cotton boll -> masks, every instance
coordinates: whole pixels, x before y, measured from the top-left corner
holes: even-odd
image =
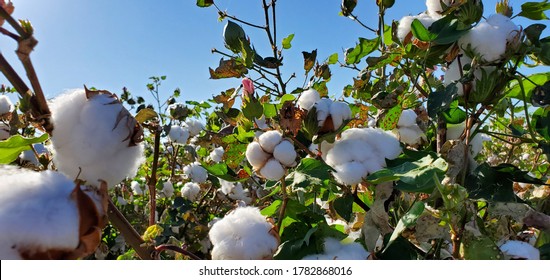
[[[464,66],[471,63],[472,59],[464,55],[458,57],[450,63],[445,72],[444,76],[444,80],[443,82],[445,86],[447,86],[454,82],[459,81],[462,77],[461,73],[464,74],[465,70],[461,71],[460,67],[464,68]],[[463,96],[464,94],[462,83],[458,82],[456,85],[457,89],[458,96]],[[475,81],[472,81],[473,85],[475,85]],[[476,73],[473,74],[477,77]]]
[[[181,144],[186,144],[189,137],[190,133],[188,128],[176,125],[172,125],[170,129],[170,131],[168,135],[170,140],[174,143]]]
[[[141,187],[140,183],[136,181],[132,181],[130,184],[130,188],[132,189],[134,195],[143,195],[144,193],[143,189]]]
[[[435,18],[440,18],[442,17],[441,13],[443,10],[440,0],[426,0],[427,13],[431,16]],[[449,6],[453,0],[444,0],[442,1],[445,5]]]
[[[350,143],[357,140],[350,139],[352,140],[346,139],[339,141],[335,142],[333,148],[328,151],[326,155],[326,163],[331,166],[335,166],[344,164],[344,163],[352,161],[354,157],[354,154],[356,151],[349,149]]]
[[[474,157],[481,151],[483,142],[490,141],[490,138],[486,135],[482,133],[477,133],[470,141],[470,147],[471,155]],[[447,124],[447,131],[446,136],[447,140],[455,140],[459,139],[465,130],[465,122],[458,124]],[[476,127],[474,126],[469,130],[473,133]]]
[[[326,119],[330,114],[330,108],[333,102],[332,100],[327,98],[323,98],[318,101],[315,105],[316,110],[317,114],[318,126],[321,127],[323,126],[326,120]]]
[[[349,105],[343,102],[333,102],[330,107],[330,115],[331,115],[334,126],[335,129],[339,128],[343,123],[346,119],[347,120],[351,119],[351,110],[349,107]]]
[[[405,109],[407,110],[403,110],[400,116],[397,126],[400,127],[408,127],[416,125],[417,123],[416,124],[417,115],[414,110],[410,109]]]
[[[258,142],[251,142],[247,147],[246,153],[246,157],[248,161],[253,167],[256,170],[260,169],[266,162],[271,156],[271,155],[266,153],[262,148]]]
[[[190,179],[194,182],[199,183],[203,183],[207,181],[208,175],[207,171],[203,168],[199,162],[194,162],[189,165],[185,166],[183,170],[185,176]]]
[[[197,135],[200,134],[201,131],[204,130],[204,124],[202,124],[199,120],[195,119],[189,119],[184,123],[186,123],[189,129],[190,136],[192,137]]]
[[[14,108],[13,104],[7,95],[0,95],[0,115],[3,115],[12,112]]]
[[[369,174],[371,174],[380,170],[384,168],[385,164],[385,161],[383,164],[376,160],[376,158],[372,158],[372,159],[367,160],[362,163],[365,169],[368,173]]]
[[[197,183],[187,182],[181,189],[181,196],[186,199],[193,202],[197,200],[199,192],[200,192],[200,187]]]
[[[274,158],[278,160],[281,164],[290,167],[294,165],[295,165],[295,161],[297,154],[292,143],[288,140],[284,140],[276,146],[273,153]]]
[[[367,260],[370,255],[370,253],[364,249],[362,245],[358,243],[353,242],[348,244],[343,244],[339,241],[333,238],[326,238],[324,242],[324,254],[309,255],[303,258],[303,260]]]
[[[270,158],[261,169],[259,172],[262,176],[269,180],[276,181],[282,178],[285,174],[285,170],[279,161],[273,158]]]
[[[10,129],[9,125],[6,124],[2,122],[0,122],[0,141],[2,141],[8,139],[10,136]]]
[[[282,135],[279,131],[273,130],[265,132],[258,137],[258,141],[261,147],[265,152],[269,153],[273,153],[275,146],[276,146],[280,143],[282,139]]]
[[[214,162],[219,163],[222,159],[224,154],[224,150],[223,147],[217,147],[210,153],[209,158]]]
[[[301,93],[300,98],[298,98],[297,105],[301,108],[307,110],[311,110],[315,104],[317,102],[321,99],[319,93],[314,89],[311,88]]]
[[[389,159],[393,159],[397,157],[401,154],[402,150],[398,140],[391,132],[387,131],[377,128],[366,128],[365,130],[368,136],[367,139],[367,143],[372,146],[374,150],[385,158]]]
[[[425,28],[429,28],[436,20],[436,19],[425,13],[421,13],[421,14],[414,16],[406,16],[401,19],[398,24],[397,36],[400,41],[403,43],[411,31],[411,27],[412,23],[415,19],[418,19],[422,24]]]
[[[80,243],[79,225],[81,217],[90,218],[89,222],[97,222],[105,213],[103,207],[96,207],[94,196],[83,187],[78,188],[73,181],[60,173],[52,171],[37,172],[3,165],[0,168],[0,193],[0,259],[45,258],[77,258],[94,252],[95,248],[81,253],[75,251]],[[79,206],[82,202],[81,196],[90,198],[92,203],[89,210],[95,212],[79,213]],[[87,216],[96,214],[96,220]],[[97,245],[86,242],[88,246]],[[104,225],[96,224],[100,228]]]
[[[25,150],[27,151],[23,151],[20,156],[21,160],[24,161],[28,162],[35,166],[40,166],[40,163],[36,156],[32,150]]]
[[[411,145],[416,145],[421,143],[423,138],[425,138],[425,136],[421,129],[418,126],[414,125],[416,126],[408,127],[402,127],[398,128],[398,133],[400,141],[406,144]]]
[[[229,197],[229,198],[242,201],[247,204],[250,204],[252,201],[249,190],[244,190],[242,185],[240,182],[236,183],[230,182],[220,179],[220,183],[221,187],[220,191]]]
[[[50,104],[54,129],[51,139],[54,152],[53,160],[58,170],[73,179],[77,177],[89,184],[97,185],[100,179],[106,181],[109,186],[113,186],[127,177],[133,176],[143,161],[143,147],[141,136],[141,128],[130,114],[114,96],[107,93],[102,93],[80,90],[74,90],[57,97]]]
[[[492,15],[487,18],[487,22],[495,28],[501,33],[506,35],[506,38],[508,42],[512,41],[519,31],[519,27],[515,24],[512,22],[511,18],[508,17],[498,13]]]
[[[348,162],[341,165],[336,166],[332,167],[337,171],[333,173],[337,181],[343,184],[348,185],[354,185],[358,184],[362,182],[364,177],[367,175],[367,171],[363,164],[359,162]]]
[[[240,207],[227,214],[224,218],[213,224],[209,234],[213,247],[211,254],[213,260],[244,260],[271,259],[278,247],[279,243],[278,235],[273,229],[273,225],[266,221],[266,217],[262,216],[259,209],[254,207]]]
[[[504,244],[500,246],[500,250],[509,258],[516,259],[540,260],[540,251],[528,243],[520,241],[512,240],[508,240]]]

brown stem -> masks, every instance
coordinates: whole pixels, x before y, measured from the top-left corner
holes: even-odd
[[[372,32],[377,33],[377,31],[372,28],[369,27],[359,20],[357,16],[356,16],[351,13],[350,14],[349,18],[350,18],[358,23],[363,27]]]
[[[278,59],[281,57],[278,53],[278,49],[275,41],[271,33],[269,15],[269,4],[268,6],[266,0],[262,0],[263,4],[265,20],[266,24],[265,29],[273,52],[273,56]],[[279,94],[282,95],[286,94],[286,86],[283,81],[280,70],[280,66],[278,65],[277,64],[276,71],[277,75],[276,77],[281,87],[282,92]],[[274,10],[275,8],[275,4],[274,6],[275,1],[274,0],[271,4],[273,5],[272,9]],[[276,22],[276,20],[274,17],[273,19],[273,23],[275,26]],[[273,10],[273,15],[275,15],[275,13]]]
[[[160,146],[160,139],[162,128],[158,125],[153,126],[154,132],[154,153],[153,158],[152,173],[148,183],[150,199],[149,227],[156,223],[156,195],[157,173],[159,156]]]
[[[298,140],[292,135],[288,135],[288,137],[290,137],[296,145],[297,145],[311,157],[313,158],[317,158],[317,155],[314,153],[302,143]]]
[[[116,207],[109,197],[108,204],[108,216],[111,223],[122,235],[127,243],[131,246],[142,260],[153,260],[153,255],[154,249],[150,246],[146,246],[144,241],[136,230],[132,226],[120,211]]]
[[[370,209],[370,207],[363,202],[359,197],[357,193],[358,191],[357,186],[353,192],[352,191],[354,202],[359,206],[366,212],[368,212]]]
[[[0,33],[2,33],[2,34],[7,36],[13,39],[18,42],[19,41],[21,37],[9,31],[4,28],[0,27]]]
[[[0,6],[0,18],[2,18],[6,20],[15,30],[20,36],[25,38],[29,36],[25,31],[13,17],[9,14],[7,12],[4,8]]]
[[[440,152],[443,145],[446,141],[446,133],[447,129],[446,127],[446,123],[443,117],[439,116],[441,117],[438,117],[437,130],[437,137],[436,142],[437,140],[437,146],[436,150],[438,153]]]
[[[180,247],[173,245],[168,245],[166,244],[155,247],[155,249],[159,255],[162,251],[169,250],[177,252],[187,256],[193,259],[194,260],[201,260],[201,258],[181,247]]]
[[[251,23],[240,19],[234,16],[227,14],[227,12],[223,11],[214,3],[213,4],[216,9],[217,9],[220,16],[229,18],[241,23],[255,28],[262,29],[267,29],[265,28],[267,27],[254,24]]]
[[[280,209],[278,223],[278,227],[279,231],[282,230],[282,224],[286,210],[287,205],[289,197],[288,199],[288,196],[286,186],[285,178],[283,177],[280,182],[281,182],[281,189],[283,197],[283,201]]]

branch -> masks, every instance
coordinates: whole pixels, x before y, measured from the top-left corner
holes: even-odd
[[[213,4],[218,11],[219,15],[222,17],[226,17],[241,23],[252,27],[265,30],[267,27],[254,24],[251,23],[240,19],[234,16],[227,14],[227,12],[223,11],[214,3]]]
[[[176,246],[174,245],[168,245],[166,244],[155,247],[155,249],[159,255],[162,251],[169,250],[177,252],[187,256],[195,260],[200,260],[202,259],[185,249],[186,248]]]
[[[282,228],[282,224],[286,210],[287,205],[289,197],[288,199],[288,196],[286,186],[285,178],[284,177],[280,180],[281,184],[281,189],[283,197],[283,201],[280,209],[279,216],[278,225],[277,225],[279,230],[283,229]]]
[[[150,198],[149,226],[155,225],[156,221],[156,195],[157,173],[158,165],[160,149],[160,137],[162,129],[158,124],[151,127],[154,129],[154,150],[152,172],[151,176],[149,179],[148,185]]]
[[[357,22],[358,23],[363,27],[372,32],[377,33],[377,31],[372,28],[369,27],[360,21],[357,16],[354,15],[350,13],[350,16],[347,16],[351,19]]]
[[[273,51],[273,56],[278,59],[281,57],[278,53],[278,49],[275,41],[272,35],[270,30],[269,9],[269,5],[267,5],[266,0],[262,0],[263,4],[266,26],[265,30],[267,34],[271,47]],[[277,65],[276,70],[277,76],[276,76],[281,87],[282,93],[282,95],[286,94],[286,86],[283,81],[281,76],[280,67],[281,66]],[[273,5],[272,10],[273,8],[273,15],[275,15],[275,1],[272,1],[271,5]],[[277,19],[273,18],[273,24],[276,25],[276,20]],[[276,27],[274,27],[274,30],[276,30]]]

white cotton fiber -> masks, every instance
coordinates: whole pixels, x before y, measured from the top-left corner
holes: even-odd
[[[189,182],[188,181],[181,189],[181,196],[186,199],[193,202],[197,200],[199,192],[200,192],[200,187],[197,183]]]
[[[195,119],[189,119],[185,122],[189,130],[190,136],[192,137],[198,135],[205,128],[204,125],[199,120]]]
[[[220,183],[221,187],[220,191],[226,195],[230,198],[236,200],[240,200],[247,204],[250,204],[252,200],[251,196],[250,198],[250,193],[248,189],[246,190],[243,189],[242,183],[238,182],[236,183],[227,181],[220,179]]]
[[[416,123],[417,115],[414,110],[410,109],[406,109],[408,110],[403,110],[399,120],[396,128],[392,131],[398,135],[400,141],[406,144],[411,145],[415,145],[420,144],[425,137],[423,132]]]
[[[222,159],[224,154],[224,148],[222,147],[217,147],[210,153],[209,157],[213,162],[218,163],[223,160]]]
[[[311,88],[301,93],[300,97],[298,98],[297,105],[301,108],[307,110],[311,110],[315,104],[316,102],[320,100],[320,94],[314,89]]]
[[[0,259],[22,259],[18,250],[29,250],[44,251],[52,249],[69,250],[76,249],[79,243],[79,215],[76,203],[70,196],[75,187],[75,183],[70,179],[60,173],[52,171],[36,172],[24,169],[17,169],[10,166],[0,165],[0,172],[0,222]]]
[[[144,189],[143,191],[142,187],[139,182],[135,181],[132,181],[130,185],[130,187],[132,190],[134,195],[143,195],[144,193]]]
[[[417,19],[421,22],[424,27],[428,28],[437,20],[425,13],[421,13],[421,14],[414,16],[406,16],[401,19],[398,24],[397,34],[397,38],[402,42],[404,42],[405,38],[411,33],[411,28],[412,22],[416,19]]]
[[[485,134],[481,133],[477,133],[470,141],[470,151],[472,156],[474,157],[481,151],[483,146],[483,142],[490,141],[490,137]],[[464,122],[458,124],[447,124],[447,128],[446,139],[449,140],[458,140],[464,132],[466,123]],[[476,127],[474,126],[470,130],[472,134]]]
[[[361,244],[354,242],[347,244],[343,244],[336,239],[330,237],[325,239],[324,244],[324,254],[309,255],[303,258],[303,260],[367,260],[370,254]]]
[[[0,95],[0,115],[4,115],[4,114],[12,112],[14,109],[13,103],[11,101],[8,96],[4,95]]]
[[[294,166],[296,163],[295,161],[297,154],[292,143],[288,140],[284,140],[278,144],[275,148],[273,154],[274,158],[280,162],[283,165],[290,167]]]
[[[516,259],[540,260],[540,251],[529,243],[520,241],[512,240],[507,240],[504,244],[500,246],[500,250],[509,258]]]
[[[9,125],[2,122],[0,122],[0,141],[2,141],[8,139],[10,136],[10,127]]]
[[[170,131],[168,135],[170,140],[174,143],[179,144],[186,144],[190,134],[188,127],[184,127],[177,125],[172,125],[170,129]]]
[[[185,166],[183,170],[185,177],[192,180],[194,182],[199,183],[203,183],[207,181],[208,175],[207,171],[203,168],[199,162],[194,162],[189,165]]]
[[[441,13],[443,10],[440,0],[426,0],[427,13],[432,17],[436,18],[440,18],[442,17]],[[453,0],[444,0],[442,1],[445,5],[449,6]]]
[[[275,146],[279,144],[280,143],[282,139],[282,135],[279,131],[275,130],[273,130],[265,132],[258,137],[258,141],[263,150],[268,153],[273,153]]]
[[[343,102],[336,101],[331,104],[330,109],[330,114],[332,118],[333,124],[335,129],[337,129],[342,125],[345,120],[347,120],[351,119],[352,115],[351,108],[350,110],[349,105],[344,102]]]
[[[270,158],[272,159],[268,160],[259,172],[262,176],[269,180],[276,181],[282,178],[285,174],[285,170],[279,161],[274,158]]]
[[[169,198],[173,196],[175,191],[172,182],[168,181],[167,181],[163,183],[163,187],[159,195],[162,198]]]
[[[256,170],[260,169],[271,156],[262,149],[259,143],[254,141],[249,144],[248,144],[246,152],[246,157],[248,161],[253,167]]]
[[[77,177],[82,180],[86,180],[88,184],[97,185],[100,179],[106,181],[109,186],[113,186],[127,177],[132,177],[144,160],[142,139],[131,139],[138,135],[136,129],[141,129],[127,110],[120,104],[116,98],[108,94],[93,95],[88,100],[84,90],[72,90],[54,99],[50,104],[52,115],[51,119],[54,126],[53,134],[51,138],[53,150],[53,161],[58,170],[73,179]]]
[[[336,172],[335,171],[334,175],[337,181],[343,184],[348,185],[355,185],[361,183],[363,179],[367,174],[367,171],[364,165],[360,162],[351,161],[353,162],[348,162],[337,166],[333,166]]]
[[[332,100],[327,98],[323,98],[316,103],[315,106],[317,114],[318,126],[321,127],[323,126],[327,118],[330,114],[330,109],[331,105],[333,102]]]
[[[416,125],[417,114],[416,114],[414,110],[410,109],[405,109],[407,110],[403,110],[400,116],[397,126],[402,127],[407,127],[411,126]]]
[[[258,208],[252,207],[239,207],[214,224],[208,234],[213,246],[212,253],[212,259],[217,260],[246,260],[271,259],[278,247],[279,241],[272,229],[273,225],[266,221],[266,217],[262,216]]]

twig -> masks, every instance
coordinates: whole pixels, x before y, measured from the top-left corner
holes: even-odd
[[[160,146],[160,136],[163,129],[157,124],[152,127],[154,130],[154,153],[153,158],[152,173],[150,178],[148,184],[150,199],[149,227],[150,226],[154,225],[156,222],[156,194],[157,174]]]
[[[372,32],[377,33],[377,31],[372,28],[369,27],[359,20],[357,16],[356,16],[351,13],[350,14],[348,17],[353,20],[360,24],[363,27]]]
[[[275,41],[271,33],[270,28],[269,11],[268,13],[269,7],[269,5],[267,5],[266,0],[262,0],[263,4],[266,26],[265,30],[267,34],[273,53],[273,56],[278,59],[281,57],[278,53],[278,49]],[[280,85],[282,90],[281,95],[287,94],[286,93],[286,86],[283,81],[282,78],[279,65],[276,66],[276,71],[277,75],[276,77]],[[273,19],[273,23],[275,26],[276,22],[276,20],[274,17]],[[273,5],[272,9],[275,9],[275,6]],[[273,12],[273,15],[275,15],[275,12]],[[274,2],[271,3],[274,4]]]
[[[146,244],[139,234],[132,226],[120,211],[119,211],[110,198],[109,197],[108,204],[108,217],[112,225],[121,233],[125,240],[135,251],[142,260],[152,260],[153,258],[154,249],[150,246],[147,246]]]
[[[155,248],[156,251],[159,255],[162,251],[169,250],[174,251],[180,253],[189,257],[193,259],[194,260],[201,260],[201,258],[181,247],[174,245],[163,244],[156,247]]]
[[[236,21],[252,27],[260,29],[266,29],[266,27],[264,26],[257,25],[240,19],[234,16],[227,14],[227,12],[223,11],[214,3],[213,4],[216,9],[217,9],[220,16],[225,17],[232,19]]]
[[[288,199],[288,196],[286,186],[285,178],[284,177],[280,180],[281,184],[281,189],[283,197],[283,199],[279,214],[278,225],[278,229],[281,230],[282,230],[282,224],[286,210],[287,205],[289,197]]]

